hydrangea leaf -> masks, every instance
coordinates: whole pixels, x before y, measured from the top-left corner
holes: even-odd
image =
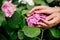
[[[37,4],[41,4],[43,0],[35,0],[33,1]]]
[[[17,34],[16,36],[15,30],[12,29],[7,25],[5,28],[7,35],[9,35],[9,40],[16,40],[17,38]]]
[[[45,0],[49,3],[50,3],[54,1],[55,0]]]
[[[23,10],[22,13],[22,15],[27,14],[28,14],[29,10]]]
[[[16,11],[13,16],[9,19],[7,20],[9,27],[14,28],[19,28],[19,25],[21,21],[21,14],[20,13]]]
[[[31,6],[27,4],[27,9],[30,10],[35,6]]]
[[[47,6],[47,5],[44,0],[34,0],[35,3],[39,5],[43,5]]]
[[[57,38],[60,38],[60,30],[53,28],[51,28],[49,29],[52,35]]]
[[[25,36],[21,30],[19,30],[17,34],[18,34],[18,37],[20,40],[24,39]]]
[[[35,28],[27,26],[24,26],[23,29],[22,29],[25,35],[32,38],[37,36],[41,33],[40,28]]]
[[[1,7],[3,3],[5,0],[0,0],[0,10],[1,8]]]
[[[11,34],[9,40],[16,40],[17,38],[17,34],[15,32],[12,36]]]
[[[7,26],[6,25],[5,29],[8,35],[13,35],[14,34],[14,30]]]
[[[5,16],[4,13],[0,11],[0,27],[5,20]]]

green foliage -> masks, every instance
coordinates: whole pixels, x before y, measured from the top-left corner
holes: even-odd
[[[33,28],[33,27],[30,27],[27,25],[26,19],[25,19],[30,10],[36,6],[40,6],[40,5],[48,6],[50,2],[52,6],[52,2],[54,2],[55,1],[56,2],[56,1],[59,1],[60,2],[60,0],[34,0],[35,5],[34,6],[31,6],[29,4],[23,4],[21,3],[19,4],[17,2],[19,2],[17,0],[13,0],[13,2],[12,3],[17,4],[17,10],[14,12],[13,16],[11,18],[6,18],[3,12],[2,12],[1,7],[2,7],[2,5],[5,0],[0,0],[0,29],[2,28],[2,29],[4,29],[4,30],[0,30],[1,33],[0,33],[0,40],[37,40],[38,39],[39,40],[41,35],[41,28]],[[46,39],[48,38],[48,40],[53,40],[53,38],[60,38],[60,30],[59,29],[51,28],[47,30],[51,31],[48,33],[47,34],[44,33],[44,35],[43,35],[44,36],[44,35],[48,35],[48,37]],[[8,36],[8,37],[5,35],[5,31]],[[1,32],[1,31],[3,31]],[[2,32],[4,32],[2,33]],[[55,3],[54,3],[55,4]],[[60,26],[60,25],[59,25]],[[47,31],[46,31],[47,32]],[[46,36],[45,37],[46,37]],[[51,37],[51,38],[50,38]]]
[[[22,13],[22,15],[27,14],[28,14],[29,10],[23,10]]]
[[[27,36],[32,38],[38,36],[41,32],[40,28],[34,28],[26,26],[24,26],[23,29],[24,34]]]
[[[9,27],[14,28],[19,28],[20,20],[21,22],[21,17],[20,13],[16,11],[13,16],[9,19],[8,18],[7,24],[8,22]]]
[[[2,24],[4,20],[5,22],[5,17],[4,13],[0,11],[0,27]]]
[[[55,0],[45,0],[49,3],[50,3],[54,1]]]
[[[49,29],[52,35],[57,38],[60,38],[60,30],[54,28],[50,28],[52,29]]]
[[[21,40],[23,40],[25,36],[23,32],[20,30],[19,30],[17,34],[18,34],[18,38]]]
[[[2,6],[2,5],[4,1],[5,0],[0,0],[0,10]]]
[[[35,3],[40,5],[44,5],[47,6],[47,5],[44,0],[34,0]]]
[[[28,10],[30,10],[35,6],[31,6],[27,4],[28,5],[26,5]]]
[[[15,30],[11,29],[9,26],[5,26],[5,30],[7,34],[7,36],[8,34],[10,38],[8,39],[11,40],[16,40],[17,38],[17,33],[16,35]]]
[[[34,0],[36,4],[41,4],[43,1],[44,0]]]

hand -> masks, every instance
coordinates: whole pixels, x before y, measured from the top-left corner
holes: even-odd
[[[28,16],[29,16],[35,13],[43,13],[50,14],[56,12],[60,12],[60,8],[58,7],[59,8],[55,7],[57,8],[45,6],[37,6],[35,7],[29,12]]]
[[[43,23],[41,22],[36,23],[38,24],[42,27],[45,28],[49,28],[58,24],[59,22],[60,24],[60,8],[59,7],[57,8],[44,6],[38,6],[36,7],[35,7],[30,11],[28,16],[32,15],[33,14],[35,13],[33,12],[38,13],[44,13],[49,15],[46,20],[42,19]]]
[[[36,23],[38,24],[43,28],[49,28],[55,26],[60,23],[60,13],[55,13],[51,14],[50,16],[48,16],[46,20],[42,19],[41,19],[43,22],[44,23],[40,22]]]

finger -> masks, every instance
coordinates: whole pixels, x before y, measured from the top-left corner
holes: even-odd
[[[50,14],[54,12],[50,10],[49,11],[49,7],[48,9],[44,9],[37,11],[35,11],[35,13],[39,13]]]
[[[41,25],[36,26],[41,28],[43,26]]]
[[[30,13],[32,14],[27,14],[27,16],[30,16],[34,14],[34,12]]]
[[[50,24],[57,24],[58,22],[58,18],[57,17],[55,18],[51,20],[50,19]]]
[[[36,6],[38,7],[34,7],[29,13],[31,13],[36,10],[41,9],[39,10],[47,8],[47,6]]]
[[[49,20],[47,21],[51,20],[56,17],[54,14],[50,14],[52,15],[47,16],[46,20]]]
[[[46,27],[49,26],[44,23],[40,22],[36,23],[43,26],[44,27]]]
[[[47,10],[43,9],[44,10],[35,11],[35,13],[41,13],[48,14],[49,12]]]
[[[48,25],[49,26],[47,26],[43,28],[48,28],[52,27],[52,26],[49,21],[42,19],[41,19],[44,23]]]
[[[44,23],[48,25],[48,26],[45,27],[48,28],[49,28],[58,24],[57,20],[58,22],[58,18],[57,17],[52,20],[48,21],[47,21],[43,19],[42,20]]]
[[[46,19],[41,19],[45,24],[49,25],[49,21],[45,20]]]

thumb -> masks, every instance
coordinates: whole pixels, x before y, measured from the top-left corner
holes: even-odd
[[[47,14],[51,14],[50,10],[48,10],[44,9],[44,10],[35,11],[35,13],[42,13]]]
[[[47,20],[51,20],[57,16],[54,14],[49,15],[46,19]]]
[[[46,6],[37,6],[35,7],[30,11],[28,12],[30,13],[35,12],[33,11],[40,9],[38,10],[45,9],[48,7]]]

